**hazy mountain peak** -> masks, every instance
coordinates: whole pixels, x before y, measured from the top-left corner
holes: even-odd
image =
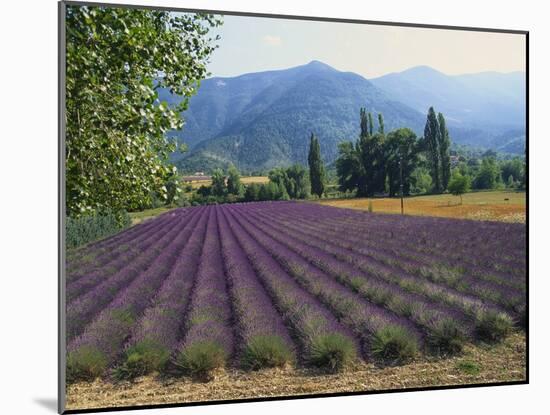
[[[413,78],[413,79],[424,78],[443,77],[448,76],[443,73],[429,66],[425,65],[419,65],[404,70],[399,72],[393,72],[373,79],[373,81],[380,79],[389,78],[401,77],[406,79]]]
[[[459,126],[463,128],[475,128],[483,130],[491,130],[495,127],[511,129],[518,128],[524,128],[525,108],[524,96],[525,84],[521,75],[517,73],[505,74],[494,72],[486,72],[464,75],[447,75],[433,68],[424,65],[410,68],[404,71],[389,74],[371,80],[373,84],[384,91],[397,100],[423,113],[432,105],[436,111],[445,113],[450,126]]]
[[[329,65],[318,60],[313,60],[308,63],[309,64],[303,65],[305,66],[313,68],[324,68],[328,69],[335,70],[334,68]]]

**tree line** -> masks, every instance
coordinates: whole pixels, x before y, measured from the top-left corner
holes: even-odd
[[[268,183],[251,183],[247,185],[241,184],[240,173],[236,167],[231,164],[226,171],[218,168],[213,171],[211,178],[211,184],[208,186],[202,185],[189,200],[182,198],[179,204],[203,204],[262,201],[275,200],[308,199],[312,194],[320,198],[325,192],[326,179],[325,168],[321,155],[319,139],[311,132],[308,159],[308,171],[304,166],[297,164],[284,168],[276,168],[268,171]]]
[[[356,141],[344,141],[338,145],[338,157],[335,163],[339,191],[347,195],[357,197],[390,196],[432,193],[436,194],[446,192],[459,196],[473,189],[496,189],[503,188],[520,189],[525,187],[525,161],[518,158],[507,160],[497,160],[497,154],[489,150],[478,157],[462,155],[451,148],[451,140],[444,115],[430,107],[427,114],[424,135],[418,138],[410,128],[398,128],[386,134],[383,115],[377,113],[375,126],[373,114],[360,107],[359,116],[360,133]],[[232,164],[226,172],[217,168],[213,173],[211,186],[202,186],[186,203],[196,204],[299,199],[326,196],[329,183],[326,166],[323,162],[318,138],[311,132],[308,156],[308,170],[299,164],[286,168],[277,168],[268,172],[268,183],[243,185],[240,180],[240,173]],[[454,167],[450,161],[454,157]]]
[[[429,109],[423,138],[418,139],[415,133],[410,128],[400,128],[385,134],[383,115],[378,113],[378,129],[374,129],[372,114],[361,107],[360,112],[360,133],[356,142],[346,141],[339,144],[339,153],[336,163],[336,168],[340,190],[344,192],[354,192],[359,197],[371,197],[378,194],[388,194],[393,197],[402,190],[404,195],[409,195],[413,186],[423,178],[414,173],[420,167],[427,167],[432,185],[429,190],[438,193],[447,190],[451,176],[450,149],[450,140],[443,113],[436,115],[433,108]]]
[[[378,128],[374,128],[372,114],[366,112],[365,108],[360,109],[360,133],[356,142],[346,141],[339,144],[336,170],[339,189],[343,192],[350,192],[358,197],[371,197],[377,195],[397,196],[402,190],[403,195],[430,193],[440,194],[447,191],[459,195],[472,189],[525,188],[525,161],[518,158],[510,160],[498,161],[496,152],[488,151],[479,157],[466,157],[451,149],[451,140],[444,115],[429,107],[423,137],[418,137],[410,128],[398,128],[386,134],[384,130],[384,122],[382,114],[378,114]]]
[[[271,170],[268,174],[268,181],[264,183],[252,183],[245,185],[241,182],[241,177],[237,168],[231,164],[226,172],[219,168],[215,169],[211,177],[211,182],[209,186],[204,185],[198,188],[188,200],[183,194],[179,203],[181,205],[191,205],[258,201],[304,199],[309,198],[311,187],[308,172],[302,165],[297,164],[286,168],[278,168]]]

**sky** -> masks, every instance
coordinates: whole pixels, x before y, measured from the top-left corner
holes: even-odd
[[[285,19],[233,16],[225,16],[223,26],[214,30],[221,36],[218,49],[213,53],[208,68],[212,76],[230,77],[246,73],[287,68],[305,64],[313,60],[319,60],[339,70],[355,72],[367,78],[374,78],[388,73],[401,71],[419,65],[426,65],[449,75],[491,71],[504,72],[525,71],[525,35],[375,25],[327,22],[302,21]]]

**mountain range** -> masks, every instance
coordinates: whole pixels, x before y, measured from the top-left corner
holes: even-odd
[[[313,61],[308,64],[288,69],[245,74],[237,77],[215,77],[204,80],[183,116],[186,122],[183,130],[169,133],[189,146],[188,153],[174,155],[173,160],[184,171],[208,170],[233,163],[244,171],[255,171],[306,162],[310,133],[315,133],[319,138],[324,161],[330,164],[337,156],[337,144],[344,140],[355,140],[359,132],[359,108],[364,107],[375,116],[379,113],[383,113],[386,132],[401,127],[409,127],[422,136],[427,110],[431,106],[445,114],[452,142],[514,153],[522,153],[525,142],[525,87],[524,74],[520,72],[505,74],[489,72],[469,75],[449,76],[428,67],[423,66],[369,80],[355,73],[339,71],[319,61]],[[159,99],[171,102],[179,98],[164,90],[159,90]]]

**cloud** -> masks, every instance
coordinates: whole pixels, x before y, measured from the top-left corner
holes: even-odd
[[[270,35],[265,35],[262,39],[263,43],[267,44],[267,45],[276,47],[281,46],[282,42],[282,40],[280,36]]]

